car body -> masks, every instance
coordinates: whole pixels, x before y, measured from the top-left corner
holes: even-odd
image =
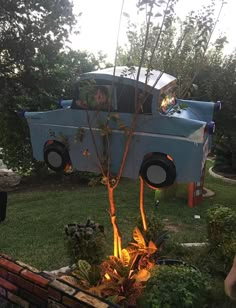
[[[96,110],[87,103],[86,108],[78,108],[77,101],[82,98],[86,101],[86,87],[83,86],[83,91],[77,91],[77,96],[72,100],[61,101],[61,108],[44,112],[25,112],[24,116],[27,120],[29,125],[34,158],[39,161],[45,161],[54,171],[60,171],[70,164],[79,171],[100,172],[98,155],[103,155],[103,138],[101,138],[101,123],[105,123],[107,117],[117,117],[117,121],[110,121],[111,136],[109,138],[109,146],[111,155],[110,168],[112,174],[117,175],[121,164],[127,138],[127,133],[125,129],[130,127],[136,110],[135,103],[135,93],[145,93],[146,97],[144,103],[137,114],[136,123],[133,135],[122,176],[135,179],[141,175],[148,185],[154,188],[166,187],[176,182],[180,183],[196,182],[200,181],[205,161],[211,147],[214,125],[212,121],[214,110],[220,108],[220,103],[207,102],[177,99],[173,98],[173,92],[176,86],[176,80],[173,76],[153,70],[147,74],[147,69],[141,68],[138,82],[137,77],[138,68],[128,69],[124,67],[116,67],[99,70],[81,75],[79,84],[93,81],[95,87],[104,86],[109,90],[110,100],[110,110]]]

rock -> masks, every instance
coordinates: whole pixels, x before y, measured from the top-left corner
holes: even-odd
[[[21,179],[21,177],[11,170],[5,169],[0,169],[0,191],[7,191],[12,190],[12,188],[16,186],[20,183]]]
[[[211,197],[215,195],[215,194],[216,193],[211,190],[204,187],[203,190],[203,196],[204,198]]]

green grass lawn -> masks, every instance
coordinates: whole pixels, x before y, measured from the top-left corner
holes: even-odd
[[[107,195],[105,187],[101,185],[94,187],[88,187],[82,186],[77,189],[63,190],[61,186],[56,186],[52,189],[41,191],[39,189],[25,192],[13,192],[9,194],[9,198],[6,221],[0,224],[0,251],[40,269],[47,270],[56,269],[69,263],[69,258],[64,231],[65,224],[76,222],[85,222],[88,217],[105,226],[107,247],[107,254],[112,254],[112,231],[109,218]],[[209,176],[207,171],[205,186],[216,192],[216,196],[204,200],[202,204],[192,209],[187,207],[187,199],[181,198],[166,200],[162,200],[159,207],[154,207],[154,192],[146,188],[145,197],[145,203],[146,213],[153,213],[164,220],[165,224],[174,230],[171,234],[174,239],[183,242],[197,242],[204,241],[206,237],[205,220],[207,209],[215,205],[223,205],[236,209],[236,185],[227,183]],[[136,224],[139,213],[139,181],[123,180],[115,193],[116,201],[118,222],[123,236],[124,246],[131,238],[132,230]],[[195,219],[193,215],[200,215],[201,219]]]

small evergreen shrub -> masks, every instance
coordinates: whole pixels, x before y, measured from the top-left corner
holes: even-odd
[[[218,267],[218,271],[220,271],[226,274],[230,268],[233,259],[236,252],[236,212],[231,209],[227,207],[216,207],[208,210],[207,215],[207,227],[209,246],[209,252],[212,260],[213,258],[212,267]]]
[[[207,227],[209,243],[214,246],[219,245],[230,240],[236,236],[236,212],[231,209],[227,207],[214,207],[216,208],[212,208],[207,211]]]
[[[150,279],[148,280],[142,297],[139,301],[138,307],[153,308],[171,308],[176,307],[174,308],[197,307],[195,308],[203,307],[207,301],[208,289],[208,283],[206,278],[199,271],[194,269],[190,267],[182,266],[165,266],[157,266],[153,271]]]
[[[69,224],[65,226],[65,232],[67,236],[68,240],[69,251],[73,262],[77,262],[79,260],[85,260],[91,264],[99,264],[103,260],[104,256],[104,248],[105,244],[104,235],[104,227],[101,225],[89,219],[85,224],[77,223],[79,224]]]

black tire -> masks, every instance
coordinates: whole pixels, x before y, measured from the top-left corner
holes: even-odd
[[[166,155],[162,154],[154,154],[144,160],[141,167],[140,171],[140,175],[147,185],[154,189],[162,188],[167,187],[173,184],[176,178],[176,169],[174,164],[172,160],[169,159]]]
[[[70,159],[69,154],[67,150],[64,145],[58,143],[54,143],[45,147],[44,154],[44,160],[48,167],[52,170],[58,172],[64,171],[67,165],[70,164]]]

